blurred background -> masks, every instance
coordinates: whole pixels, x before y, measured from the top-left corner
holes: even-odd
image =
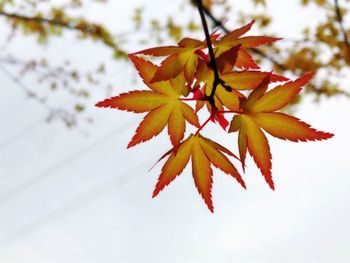
[[[245,178],[249,190],[243,191],[231,178],[215,170],[213,192],[215,214],[209,212],[197,192],[189,168],[155,199],[150,198],[161,167],[147,171],[170,146],[166,132],[149,142],[127,150],[126,146],[143,116],[93,107],[96,102],[121,92],[145,88],[125,54],[155,46],[173,44],[184,36],[204,39],[197,8],[188,0],[163,1],[159,0],[109,1],[103,0],[0,0],[0,174],[0,262],[350,262],[350,166],[349,151],[350,43],[350,0],[295,0],[205,1],[207,17],[212,31],[224,32],[239,27],[252,20],[256,21],[250,35],[265,35],[283,37],[278,43],[254,50],[254,56],[266,71],[271,69],[293,79],[307,71],[317,71],[316,76],[288,111],[319,129],[335,133],[335,137],[325,142],[293,143],[271,139],[276,192],[271,192],[253,162],[249,159]],[[237,153],[237,139],[210,124],[205,134]]]

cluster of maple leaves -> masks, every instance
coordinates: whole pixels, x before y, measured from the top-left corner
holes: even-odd
[[[249,49],[278,40],[278,38],[262,36],[243,36],[253,26],[252,22],[221,37],[218,33],[211,36],[217,69],[214,73],[213,64],[207,52],[207,42],[185,37],[177,45],[152,48],[129,55],[140,76],[149,89],[130,91],[97,103],[97,107],[108,107],[138,113],[147,113],[136,130],[135,134],[129,143],[128,148],[148,140],[157,135],[167,126],[169,136],[173,148],[163,155],[160,159],[168,158],[163,167],[153,194],[155,196],[181,173],[191,159],[194,182],[210,211],[214,211],[211,193],[213,178],[212,165],[233,177],[242,187],[246,188],[243,178],[229,159],[230,156],[240,161],[244,172],[247,150],[249,152],[271,189],[275,189],[271,171],[271,156],[269,144],[264,131],[277,138],[293,141],[322,140],[331,138],[333,134],[315,130],[305,123],[294,117],[278,111],[288,104],[312,78],[313,73],[306,74],[295,81],[291,81],[285,77],[262,71],[249,53]],[[238,132],[238,140],[239,158],[223,146],[201,135],[203,129],[209,121],[215,122],[229,132]],[[145,59],[145,56],[166,57],[158,66]],[[187,123],[197,127],[197,131],[184,140]],[[201,124],[197,113],[204,108],[208,111],[208,119]],[[269,83],[285,82],[281,85],[268,90]],[[195,109],[190,106],[190,101],[195,101]],[[227,116],[233,116],[230,123]],[[215,78],[216,72],[220,78]]]

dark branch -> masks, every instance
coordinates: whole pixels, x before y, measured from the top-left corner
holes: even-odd
[[[255,48],[250,49],[256,54],[270,61],[281,70],[288,70],[288,68],[284,65],[275,60],[274,58],[266,54],[260,50]],[[210,10],[204,7],[204,11],[206,15],[210,18],[216,27],[220,27],[225,33],[229,33],[230,31],[227,27],[210,12]]]
[[[42,24],[44,23],[56,26],[58,26],[73,30],[79,30],[74,26],[70,25],[70,24],[59,20],[42,18],[43,17],[33,17],[21,15],[13,13],[9,13],[4,11],[0,11],[0,15],[3,16],[14,19],[30,22],[34,22]]]
[[[214,72],[214,78],[213,87],[210,95],[208,98],[208,100],[213,107],[215,108],[214,96],[216,91],[217,86],[223,81],[220,78],[217,64],[216,62],[211,39],[209,32],[207,23],[205,17],[204,11],[204,7],[202,1],[203,0],[196,0],[197,5],[200,15],[205,35],[208,48],[210,57],[210,65]]]
[[[44,24],[63,28],[80,32],[90,36],[98,38],[102,41],[107,45],[113,48],[116,48],[116,44],[112,41],[109,34],[101,25],[93,23],[87,23],[86,21],[80,20],[71,21],[71,22],[58,19],[51,19],[45,18],[38,16],[27,16],[14,13],[9,13],[0,9],[0,16],[3,16],[13,20],[17,20],[25,22],[41,24],[42,25]]]

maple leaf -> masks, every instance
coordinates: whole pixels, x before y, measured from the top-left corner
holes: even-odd
[[[236,71],[227,73],[223,75],[222,74],[222,79],[225,83],[227,85],[231,87],[236,90],[252,90],[256,88],[262,80],[268,76],[270,77],[269,79],[270,83],[280,82],[284,82],[289,80],[289,79],[283,76],[269,73],[271,72],[255,71],[245,70],[243,71]]]
[[[260,69],[248,52],[249,49],[265,44],[271,43],[279,39],[265,36],[242,36],[250,30],[254,21],[229,33],[220,39],[220,34],[209,34],[202,10],[200,10],[207,42],[188,38],[182,39],[177,46],[167,46],[148,49],[129,55],[144,83],[148,86],[149,90],[136,90],[107,99],[96,104],[100,107],[107,107],[139,113],[147,113],[139,125],[127,148],[148,140],[157,135],[167,126],[173,148],[164,154],[158,161],[168,157],[162,169],[153,193],[154,198],[183,171],[191,159],[193,176],[196,188],[211,212],[214,210],[211,192],[213,181],[213,166],[232,176],[245,188],[245,183],[235,167],[227,157],[233,157],[240,160],[244,172],[247,152],[252,156],[270,188],[275,189],[271,171],[272,166],[270,148],[265,132],[284,140],[297,141],[323,140],[331,138],[333,134],[316,130],[309,125],[294,117],[278,111],[288,104],[310,80],[313,74],[309,73],[294,81],[278,75],[258,70],[247,70],[248,69]],[[217,122],[225,131],[229,124],[229,132],[238,132],[238,144],[240,159],[227,149],[211,140],[198,134],[210,121]],[[210,116],[200,125],[196,113],[206,104]],[[166,58],[162,61],[159,67],[139,56],[140,54]],[[199,129],[183,141],[187,122],[195,126]],[[268,91],[268,84],[275,82],[287,82],[276,87]],[[226,112],[235,114],[230,124],[225,117]],[[195,111],[184,101],[196,101]],[[209,55],[204,52],[207,47]],[[237,67],[245,70],[237,71]],[[191,92],[193,97],[187,97]]]
[[[219,84],[216,90],[214,98],[215,104],[218,108],[222,109],[222,105],[223,106],[232,111],[238,111],[240,107],[240,99],[245,96],[237,90],[250,90],[255,89],[260,82],[267,76],[270,76],[270,82],[280,82],[288,80],[288,78],[267,72],[257,71],[242,71],[240,72],[230,72],[219,74],[220,78],[224,83],[225,87],[221,84]],[[208,65],[201,61],[200,61],[198,66],[198,70],[196,76],[203,84],[202,91],[206,96],[210,96],[213,88],[214,78],[214,73],[212,69],[210,69]],[[204,103],[203,101],[198,101],[196,107],[196,111],[203,107]],[[228,91],[226,87],[233,89]],[[207,103],[207,107],[210,109],[209,103]]]
[[[167,126],[171,142],[176,149],[180,143],[184,136],[186,125],[186,121],[199,128],[198,118],[191,107],[179,99],[183,92],[185,85],[185,80],[181,74],[176,78],[171,80],[154,83],[149,83],[157,70],[156,66],[150,62],[136,56],[130,56],[144,82],[151,90],[137,90],[122,94],[105,100],[96,104],[99,107],[108,107],[138,113],[149,112],[144,118],[136,130],[135,134],[129,143],[128,148],[132,147],[139,143],[146,141],[157,135]]]
[[[202,41],[190,38],[183,38],[178,44],[178,46],[169,46],[159,47],[143,50],[134,54],[140,54],[156,56],[168,56],[161,64],[154,75],[150,82],[156,82],[164,80],[168,80],[177,76],[182,72],[184,72],[185,78],[188,83],[191,84],[194,78],[194,75],[196,71],[199,58],[197,52],[202,49],[206,47],[206,44]]]
[[[271,169],[272,166],[270,148],[266,137],[262,129],[277,138],[293,141],[323,140],[331,138],[333,134],[316,130],[312,128],[307,124],[294,117],[276,111],[281,109],[287,105],[301,90],[303,86],[307,84],[312,77],[314,73],[309,73],[294,81],[290,81],[267,92],[268,85],[270,81],[270,76],[267,76],[253,92],[246,99],[241,102],[241,107],[242,113],[233,117],[229,130],[231,132],[239,131],[238,138],[239,153],[243,168],[244,169],[246,154],[248,150],[271,189],[274,189],[274,183],[272,178]]]
[[[228,91],[220,83],[216,90],[214,97],[215,104],[217,108],[223,110],[222,105],[229,109],[234,111],[239,109],[239,98],[244,96],[235,90]],[[198,67],[198,71],[196,75],[198,80],[203,83],[202,89],[202,93],[206,95],[206,96],[210,96],[212,92],[214,80],[214,74],[212,70],[204,62],[200,61]],[[204,104],[204,102],[198,101],[197,102],[196,110],[198,111]],[[207,101],[207,105],[210,109],[211,106]]]
[[[258,46],[271,43],[281,39],[281,38],[268,37],[264,36],[254,36],[240,37],[249,31],[254,23],[254,20],[248,24],[227,34],[219,40],[214,42],[215,48],[215,56],[218,57],[225,52],[233,48],[234,47],[239,45],[240,47],[237,54],[235,66],[239,68],[255,69],[259,69],[259,66],[255,62],[251,56],[247,51],[247,49],[252,48],[258,47]]]
[[[154,191],[153,193],[153,197],[157,196],[160,191],[174,180],[177,176],[181,174],[191,158],[192,164],[192,172],[195,184],[197,189],[211,212],[214,210],[211,192],[213,180],[212,178],[213,174],[211,167],[211,164],[217,168],[230,175],[237,180],[238,183],[244,188],[246,188],[245,183],[235,167],[226,156],[226,155],[237,158],[234,154],[224,147],[207,138],[206,138],[199,134],[195,135],[192,135],[181,143],[176,153],[172,150],[168,151],[161,159],[165,158],[166,156],[170,155],[163,167]]]

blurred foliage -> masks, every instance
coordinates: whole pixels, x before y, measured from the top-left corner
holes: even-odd
[[[16,35],[35,36],[39,45],[48,45],[52,37],[64,38],[64,31],[73,32],[80,41],[91,40],[101,44],[112,51],[113,57],[116,62],[126,60],[128,49],[128,43],[136,42],[146,45],[160,44],[166,41],[176,41],[185,36],[195,33],[200,33],[201,29],[193,0],[179,0],[179,10],[174,10],[173,15],[164,18],[159,14],[155,13],[151,19],[145,17],[144,12],[145,6],[137,8],[131,14],[130,21],[122,21],[133,25],[133,29],[128,32],[113,32],[104,25],[89,20],[84,14],[84,7],[90,3],[108,6],[107,0],[64,0],[60,1],[38,0],[0,0],[0,16],[2,26],[6,24],[10,32],[5,45],[10,45],[12,40]],[[350,97],[349,87],[343,86],[342,81],[349,74],[350,58],[350,47],[349,43],[350,29],[349,25],[350,17],[348,4],[350,0],[299,0],[300,8],[315,8],[325,16],[316,26],[311,26],[306,20],[301,39],[285,39],[283,44],[271,45],[255,53],[257,59],[273,65],[276,72],[282,72],[293,77],[309,71],[317,71],[317,76],[305,91],[310,94],[318,101],[321,97],[344,96]],[[70,109],[64,108],[73,119],[66,125],[73,126],[76,122],[73,117],[80,114],[88,107],[84,101],[88,99],[93,86],[103,87],[109,92],[113,84],[100,81],[109,69],[102,60],[97,67],[86,73],[72,66],[68,57],[63,65],[51,65],[47,57],[27,61],[0,50],[0,66],[5,67],[14,66],[18,68],[18,80],[27,74],[36,74],[38,82],[43,83],[52,93],[56,90],[64,90],[68,95],[76,97],[76,102]],[[274,23],[274,18],[270,16],[268,10],[274,8],[269,0],[251,0],[252,8],[245,13],[234,9],[235,1],[223,0],[204,0],[209,22],[213,26],[212,30],[220,30],[224,32],[226,17],[230,16],[230,22],[242,25],[254,19],[259,30],[266,35],[272,35],[269,26]],[[177,14],[190,7],[195,15],[185,19],[177,19]],[[50,100],[41,98],[38,102],[50,104]],[[300,98],[294,102],[300,102]]]

